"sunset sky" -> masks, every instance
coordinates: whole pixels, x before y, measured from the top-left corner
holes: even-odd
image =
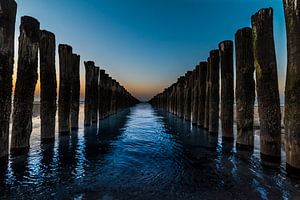
[[[84,79],[85,73],[83,61],[92,60],[122,84],[134,95],[142,100],[147,100],[174,82],[188,70],[193,69],[196,64],[207,59],[209,51],[217,47],[218,43],[223,40],[234,39],[234,33],[240,28],[250,25],[251,15],[261,8],[268,7],[274,7],[274,24],[280,88],[281,95],[284,90],[286,59],[286,45],[284,17],[282,0],[75,0],[17,0],[18,6],[16,29],[16,42],[19,32],[20,16],[29,15],[34,17],[40,21],[42,29],[46,29],[56,34],[57,45],[61,43],[72,45],[74,52],[81,55],[81,70],[82,94],[84,94]]]

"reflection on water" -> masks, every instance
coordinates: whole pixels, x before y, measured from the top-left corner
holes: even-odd
[[[91,198],[106,199],[297,199],[300,195],[300,181],[286,177],[283,157],[280,169],[274,170],[263,168],[260,163],[259,146],[259,136],[255,135],[255,148],[253,152],[246,152],[236,151],[234,142],[223,142],[220,137],[207,134],[204,130],[193,127],[189,124],[173,116],[154,109],[149,104],[140,104],[134,107],[103,121],[97,126],[83,128],[83,105],[80,111],[80,129],[69,136],[57,136],[55,143],[45,144],[39,142],[40,128],[39,115],[35,113],[33,134],[31,140],[31,149],[28,155],[10,158],[7,165],[0,167],[0,199],[14,198],[19,199],[36,199],[40,198],[53,199],[87,199]]]

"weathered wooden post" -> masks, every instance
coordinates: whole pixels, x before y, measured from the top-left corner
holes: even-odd
[[[197,125],[198,120],[198,116],[199,100],[199,82],[199,77],[200,65],[197,65],[195,70],[194,73],[193,93],[192,116],[192,123],[193,125]]]
[[[50,140],[54,140],[55,136],[55,120],[57,105],[56,107],[57,93],[57,86],[56,75],[55,60],[56,48],[55,35],[52,33],[45,30],[40,31],[40,42],[39,46],[40,50],[40,105],[41,130],[41,139],[44,141]]]
[[[258,103],[258,107],[260,122],[260,133],[261,155],[262,160],[265,164],[280,163],[281,151],[281,119],[280,102],[278,84],[277,66],[273,30],[273,11],[272,7],[267,9],[262,9],[252,16],[252,22],[253,32],[252,30],[253,44],[254,60],[256,71],[256,78],[257,84],[256,84]]]
[[[93,94],[92,111],[92,123],[97,123],[98,121],[98,100],[99,96],[98,92],[99,82],[99,69],[100,71],[99,67],[95,67],[94,69],[93,80],[93,84],[92,82],[93,86],[92,85],[93,89]]]
[[[116,81],[115,85],[116,89],[116,96],[115,94],[116,102],[115,111],[117,114],[120,110],[121,112],[121,108],[120,106],[122,98],[121,90],[119,82]]]
[[[234,85],[233,62],[233,42],[231,41],[224,41],[219,44],[220,59],[221,75],[221,118],[222,134],[222,138],[226,140],[233,140],[234,138],[233,132],[234,108],[233,110],[234,102]]]
[[[21,18],[20,33],[19,42],[18,65],[18,70],[14,98],[13,121],[12,133],[11,140],[11,152],[16,154],[21,153],[27,152],[29,149],[30,136],[32,131],[32,113],[34,98],[34,94],[37,81],[38,77],[37,68],[38,70],[38,52],[39,46],[40,26],[39,22],[35,19],[29,16],[25,16]]]
[[[98,95],[99,94],[98,102],[99,112],[99,120],[102,120],[104,117],[104,100],[105,98],[104,93],[104,89],[105,81],[104,83],[105,70],[100,70],[100,74],[99,87]]]
[[[4,38],[0,43],[0,160],[7,160],[8,155],[9,137],[9,124],[11,112],[12,85],[12,79],[14,60],[14,44],[15,26],[17,6],[16,2],[13,0],[0,0],[0,38]]]
[[[206,87],[207,69],[207,62],[200,62],[199,69],[199,97],[198,112],[197,125],[202,128],[204,127],[205,113],[206,92]]]
[[[209,116],[210,100],[209,102],[210,96],[210,92],[211,84],[210,77],[211,65],[211,61],[210,56],[207,60],[207,68],[206,85],[206,93],[205,108],[205,112],[204,125],[204,129],[209,130]]]
[[[176,100],[177,102],[176,97],[176,84],[175,82],[172,86],[172,96],[171,94],[172,100],[171,99],[172,103],[171,108],[171,113],[174,114],[175,114],[176,110]]]
[[[214,134],[218,133],[219,123],[219,88],[220,90],[219,81],[219,50],[212,50],[210,53],[210,81],[211,85],[210,87],[209,106],[209,132]]]
[[[116,80],[112,79],[112,83],[111,88],[112,92],[111,105],[111,114],[115,114],[116,106]]]
[[[183,118],[184,108],[184,91],[183,93],[184,87],[184,78],[182,75],[179,79],[179,81],[177,85],[177,89],[176,93],[177,99],[177,115],[179,118]]]
[[[184,108],[185,108],[184,118],[186,121],[190,121],[191,117],[191,87],[192,75],[192,71],[188,71],[186,74],[185,79],[185,86],[184,90],[185,94]]]
[[[236,144],[237,142],[237,148],[248,149],[253,149],[254,142],[253,127],[254,107],[255,95],[255,91],[254,70],[255,70],[253,57],[252,36],[252,32],[251,28],[246,27],[237,31],[235,35],[236,69],[236,112],[237,134]]]
[[[108,110],[107,111],[107,116],[110,116],[112,112],[112,106],[111,108],[112,102],[112,77],[108,76],[107,81],[107,98],[108,96],[107,106]]]
[[[88,62],[84,62],[86,72],[86,76],[85,93],[85,97],[84,116],[84,125],[86,126],[90,126],[92,121],[93,103],[93,82],[95,69],[95,63],[92,61],[86,61]]]
[[[300,10],[300,1],[294,0],[285,0],[284,2],[287,37],[287,66],[287,73],[285,91],[285,139],[286,143],[285,147],[286,155],[287,169],[290,171],[295,171],[300,173],[300,111],[300,70],[300,20],[299,16]]]
[[[71,128],[72,130],[76,130],[80,127],[78,127],[79,121],[79,116],[80,98],[80,56],[76,54],[73,54],[72,57],[73,64],[72,67],[72,77],[71,82],[72,80],[71,89],[71,112],[70,110],[71,116]]]
[[[108,76],[109,78],[108,74],[105,73],[103,77],[103,88],[104,86],[103,93],[103,114],[104,112],[103,116],[105,119],[108,115],[108,114],[110,103],[110,99],[108,85]]]
[[[70,132],[70,118],[71,100],[71,96],[72,64],[73,64],[72,59],[72,47],[68,45],[63,44],[59,44],[59,61],[60,73],[59,78],[60,76],[59,86],[59,90],[58,111],[58,130],[60,134],[69,134]]]

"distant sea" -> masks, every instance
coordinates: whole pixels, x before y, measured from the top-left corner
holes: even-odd
[[[39,97],[35,97],[34,102],[35,106],[36,105],[40,104],[40,98]],[[281,106],[284,106],[284,96],[282,96],[284,95],[280,96],[280,102]],[[80,103],[84,103],[84,98],[81,98],[80,101]],[[256,107],[257,105],[257,100],[255,103]]]

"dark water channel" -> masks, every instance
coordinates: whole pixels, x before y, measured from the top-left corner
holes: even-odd
[[[98,127],[83,128],[83,120],[82,107],[80,116],[81,128],[69,136],[58,136],[54,144],[41,144],[39,138],[39,115],[35,113],[34,126],[31,142],[31,149],[28,155],[16,157],[11,157],[6,166],[0,166],[0,199],[145,199],[182,200],[196,199],[300,199],[300,180],[288,177],[285,172],[284,157],[280,169],[274,170],[264,168],[260,163],[259,148],[259,136],[255,136],[255,150],[251,152],[237,152],[233,143],[222,143],[222,139],[210,135],[200,129],[193,127],[188,123],[169,114],[159,112],[147,104],[141,104],[102,121]]]

